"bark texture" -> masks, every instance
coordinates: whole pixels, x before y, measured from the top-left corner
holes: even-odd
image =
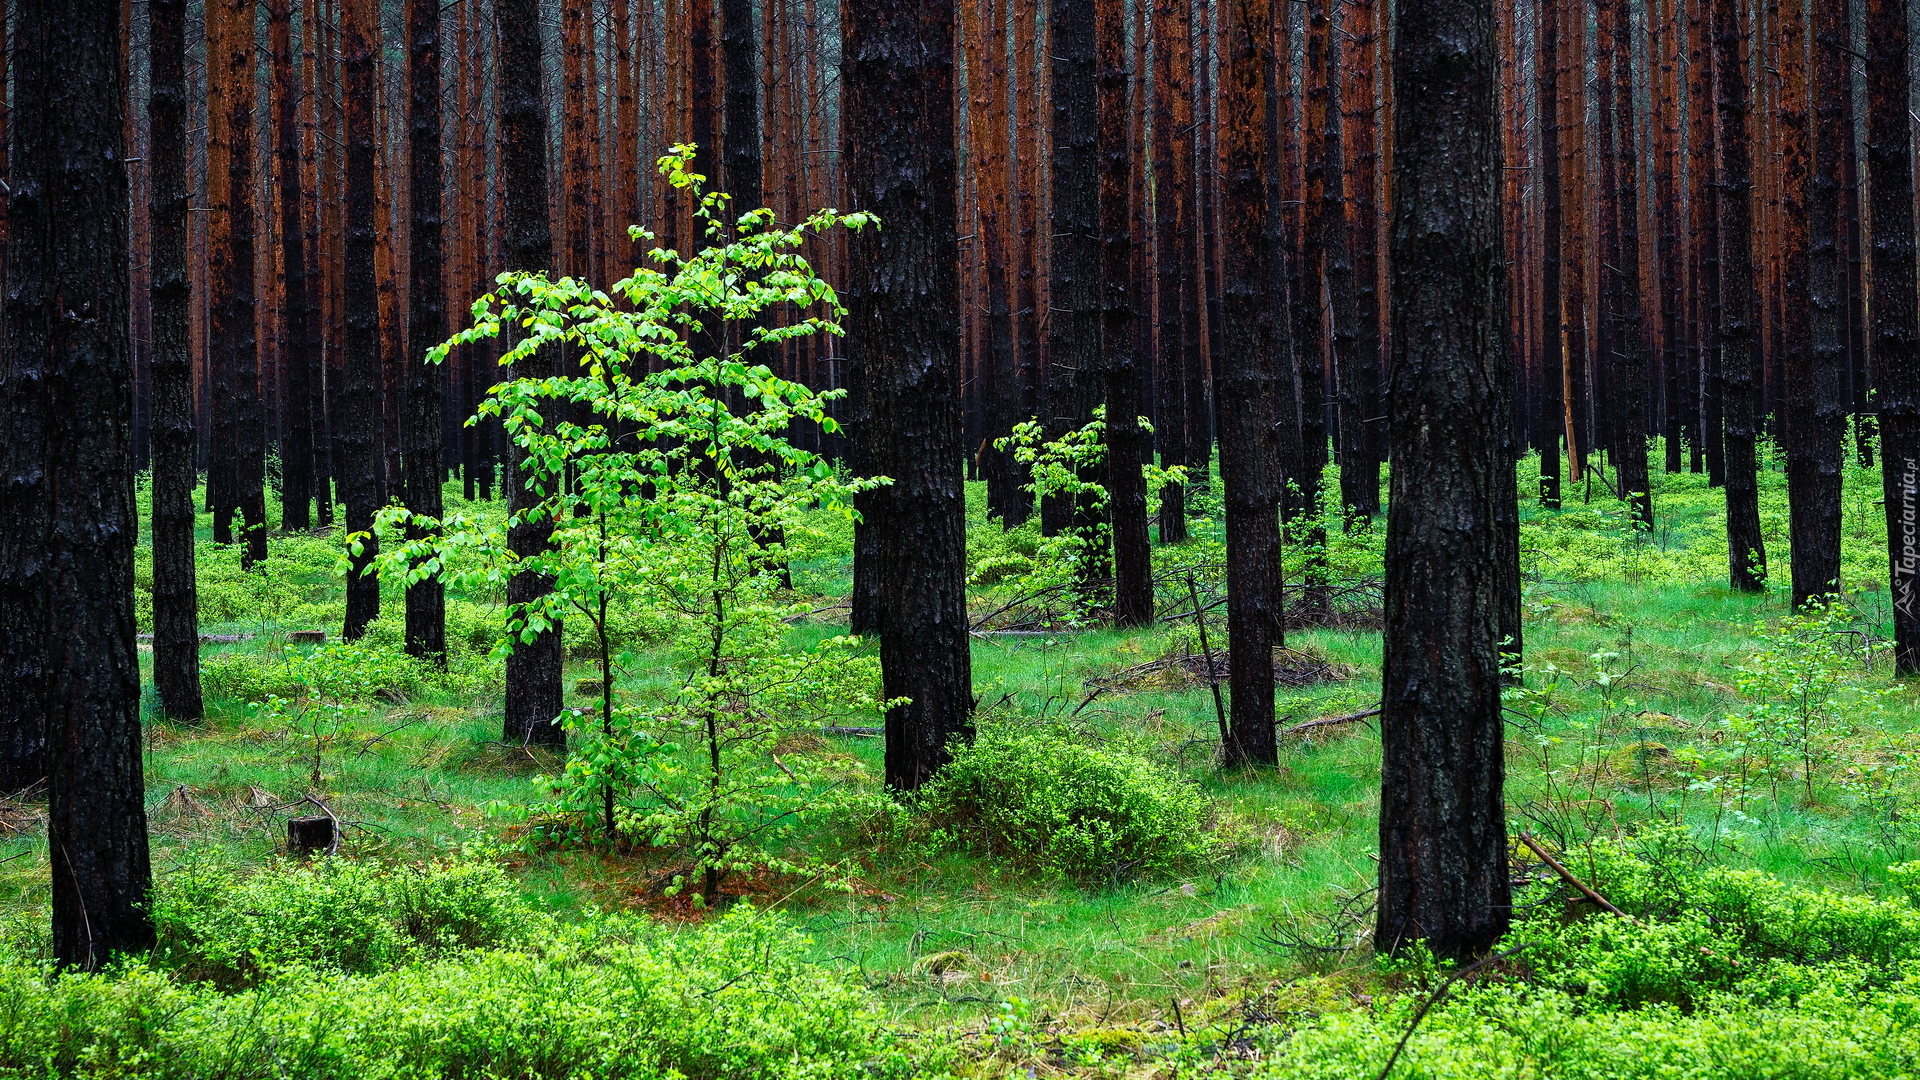
[[[61,966],[93,970],[115,954],[143,950],[155,940],[146,908],[151,889],[144,803],[133,580],[137,522],[133,491],[132,366],[128,326],[129,234],[119,0],[22,0],[18,2],[9,241],[13,248],[1,393],[16,416],[23,405],[39,405],[41,418],[24,439],[8,433],[0,574],[9,585],[28,585],[34,602],[7,608],[0,632],[10,642],[25,634],[46,643],[45,662],[30,673],[10,669],[0,691],[10,703],[31,699],[44,709],[54,955]]]
[[[1509,359],[1500,202],[1501,168],[1494,0],[1401,0],[1393,46],[1394,147],[1389,307],[1391,326],[1391,485],[1387,526],[1379,900],[1375,946],[1396,952],[1420,940],[1442,959],[1462,960],[1485,952],[1506,932],[1510,911],[1502,788],[1504,776],[1498,612],[1500,579],[1494,534],[1503,468],[1512,476],[1500,433],[1510,425],[1499,386]]]
[[[886,717],[885,778],[890,789],[911,790],[928,781],[945,761],[951,740],[971,737],[972,690],[965,592],[965,517],[959,391],[956,159],[954,143],[953,70],[955,12],[953,0],[853,0],[843,5],[844,151],[850,205],[879,215],[883,227],[857,233],[850,245],[847,332],[847,354],[866,371],[869,400],[868,438],[873,471],[894,481],[871,501],[874,512],[862,524],[877,540],[876,593],[884,694],[912,699]]]

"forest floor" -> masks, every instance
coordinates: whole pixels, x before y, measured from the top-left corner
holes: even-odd
[[[900,1025],[972,1037],[981,1073],[1026,1063],[1072,1072],[1073,1061],[1007,1034],[1076,1032],[1096,1064],[1170,1031],[1361,1005],[1407,984],[1373,961],[1365,946],[1377,840],[1379,738],[1367,715],[1283,735],[1279,769],[1221,773],[1213,693],[1185,658],[1196,651],[1189,619],[1142,631],[1070,630],[976,635],[973,673],[987,723],[1042,726],[1076,739],[1125,744],[1177,769],[1205,792],[1231,855],[1186,877],[1084,883],[970,855],[888,850],[835,838],[833,874],[746,874],[728,885],[733,895],[785,909],[811,937],[812,959],[856,973]],[[1876,581],[1870,473],[1849,480],[1848,568],[1860,590],[1846,621],[1821,630],[1842,707],[1800,742],[1808,767],[1734,785],[1735,755],[1751,752],[1738,717],[1753,713],[1755,656],[1805,660],[1773,627],[1789,614],[1781,589],[1751,596],[1726,589],[1714,494],[1690,475],[1656,477],[1660,532],[1634,535],[1603,490],[1556,513],[1527,505],[1526,691],[1510,702],[1508,816],[1565,849],[1595,835],[1629,836],[1649,822],[1684,822],[1702,858],[1825,889],[1878,895],[1887,889],[1886,867],[1916,857],[1916,837],[1894,799],[1912,783],[1882,768],[1907,759],[1920,724],[1916,687],[1891,683],[1883,633],[1884,563]],[[344,857],[416,864],[464,847],[503,859],[526,895],[565,918],[592,908],[644,910],[666,920],[698,921],[705,914],[682,897],[662,897],[658,864],[640,856],[533,843],[507,807],[528,801],[532,778],[560,764],[537,750],[500,742],[499,693],[479,652],[444,678],[397,677],[348,723],[290,725],[250,705],[292,630],[337,629],[337,580],[328,537],[277,538],[266,585],[235,573],[211,543],[202,568],[210,634],[240,638],[206,647],[209,719],[201,726],[149,723],[145,767],[157,875],[211,859],[243,871],[281,859],[296,799],[313,794],[345,823]],[[1360,625],[1294,629],[1287,645],[1317,662],[1321,680],[1279,691],[1283,727],[1364,713],[1377,701],[1381,634]],[[0,804],[0,933],[26,938],[43,918],[49,867],[34,803]],[[847,553],[832,536],[795,567],[799,594],[816,612],[792,631],[801,640],[844,632]],[[878,788],[881,739],[838,734],[792,739],[784,751],[814,757],[849,787]],[[1333,571],[1363,578],[1379,540],[1364,533],[1334,540]],[[1779,475],[1768,478],[1768,528],[1777,578],[1787,576]],[[975,509],[976,563],[1006,543]],[[659,677],[643,648],[625,679]],[[582,659],[566,685],[597,676]],[[478,615],[454,613],[456,640]],[[977,612],[997,606],[984,589]]]

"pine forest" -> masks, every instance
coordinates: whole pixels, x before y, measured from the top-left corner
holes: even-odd
[[[828,1080],[832,1078],[1819,1080],[1920,1077],[1920,199],[1915,182],[1920,6],[1907,0],[0,0],[0,1080]]]

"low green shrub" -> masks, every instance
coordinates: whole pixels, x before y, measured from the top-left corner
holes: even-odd
[[[233,994],[170,977],[157,967],[136,964],[111,973],[51,978],[45,969],[14,961],[0,962],[0,1078],[69,1077],[180,1080],[217,1076],[231,1080],[397,1080],[570,1077],[610,1080],[757,1080],[904,1076],[940,1068],[937,1052],[925,1046],[908,1051],[887,1029],[872,997],[857,982],[801,959],[808,942],[780,917],[742,905],[700,929],[675,930],[633,919],[600,919],[580,928],[550,930],[518,949],[477,951],[368,975],[291,967],[260,985]]]
[[[1809,980],[1832,983],[1838,971],[1862,971],[1860,985],[1869,990],[1893,985],[1909,972],[1920,975],[1920,909],[1903,899],[1888,900],[1791,884],[1755,871],[1716,866],[1693,867],[1668,830],[1653,830],[1634,847],[1600,838],[1572,859],[1604,895],[1634,918],[1627,920],[1605,914],[1569,920],[1547,908],[1515,929],[1511,943],[1527,945],[1524,961],[1542,984],[1567,993],[1587,1007],[1621,1008],[1655,1004],[1692,1008],[1719,994],[1760,1002],[1793,1000]]]
[[[1067,732],[990,725],[922,790],[917,805],[919,819],[936,845],[956,847],[1082,881],[1157,876],[1176,872],[1216,857],[1223,846],[1209,827],[1210,806],[1203,793],[1176,772],[1128,750],[1076,743]]]
[[[1914,1018],[1920,999],[1910,993],[1865,999],[1847,990],[1814,987],[1791,1008],[1723,1002],[1688,1013],[1664,1005],[1626,1012],[1589,1011],[1568,994],[1517,987],[1496,987],[1474,992],[1435,1010],[1419,1025],[1393,1069],[1393,1077],[1432,1080],[1742,1080],[1862,1080],[1913,1075],[1920,1066],[1920,1026]],[[1329,1013],[1272,1037],[1253,1076],[1266,1080],[1375,1080],[1410,1024],[1418,999],[1401,995],[1372,1007]]]
[[[159,941],[151,960],[155,967],[227,987],[252,984],[291,964],[368,975],[414,960],[443,956],[459,950],[496,947],[514,940],[534,915],[497,866],[474,860],[456,860],[414,869],[323,858],[311,864],[281,863],[236,880],[230,868],[192,861],[160,878],[153,909]]]

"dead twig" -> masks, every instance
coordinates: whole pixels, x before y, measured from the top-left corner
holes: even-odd
[[[1578,878],[1540,844],[1527,832],[1522,832],[1518,839],[1566,882],[1598,906],[1612,914],[1632,922],[1637,922],[1634,918],[1618,908],[1598,892]]]
[[[1288,727],[1278,732],[1277,737],[1282,738],[1302,735],[1323,729],[1363,720],[1380,715],[1382,711],[1382,706],[1376,705],[1368,709],[1347,715],[1317,719]]]

